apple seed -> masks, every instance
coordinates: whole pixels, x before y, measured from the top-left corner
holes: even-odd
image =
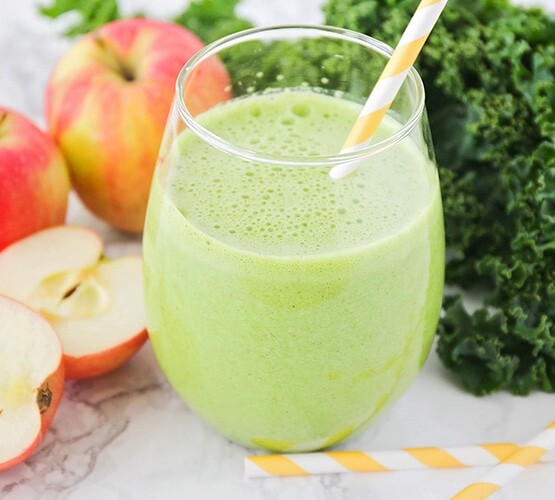
[[[46,412],[50,406],[52,399],[52,392],[48,386],[48,382],[46,382],[38,388],[36,399],[37,405],[41,414]]]

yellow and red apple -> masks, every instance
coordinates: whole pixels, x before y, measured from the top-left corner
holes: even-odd
[[[43,228],[64,223],[70,186],[68,173],[64,160],[54,141],[22,115],[6,108],[0,107],[0,250],[15,241]]]
[[[16,301],[0,296],[0,441],[0,472],[20,463],[33,453],[51,424],[63,393],[64,375],[64,364],[62,358],[62,350],[56,333],[43,317]]]
[[[123,257],[112,261],[102,256],[102,243],[96,234],[87,229],[69,226],[60,226],[38,232],[13,244],[0,252],[0,293],[19,301],[38,312],[50,322],[60,338],[67,378],[88,378],[104,374],[117,368],[134,355],[147,339],[142,280],[142,262],[140,257]]]
[[[64,56],[55,69],[48,84],[46,100],[46,115],[50,132],[58,143],[69,165],[73,186],[87,207],[98,216],[117,228],[136,233],[142,231],[151,179],[169,110],[174,96],[176,76],[190,57],[202,47],[202,42],[190,32],[175,24],[145,19],[128,19],[109,23],[85,36]],[[194,115],[229,97],[229,79],[223,64],[215,58],[204,65],[202,81],[194,88],[196,109],[191,110]]]

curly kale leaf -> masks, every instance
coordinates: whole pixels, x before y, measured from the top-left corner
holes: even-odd
[[[172,20],[176,23],[186,27],[198,35],[204,42],[209,43],[224,36],[252,27],[250,22],[237,16],[234,11],[240,0],[193,0],[185,10]]]
[[[383,67],[382,58],[368,57],[368,53],[359,46],[350,45],[341,40],[318,38],[312,38],[295,42],[280,40],[265,42],[253,41],[222,51],[220,55],[232,77],[234,89],[234,95],[239,96],[251,91],[263,91],[269,88],[308,86],[342,91],[350,97],[361,102],[370,92]],[[347,54],[349,57],[337,58],[337,53]]]
[[[517,394],[525,394],[532,390],[555,391],[555,48],[555,20],[539,9],[526,10],[513,6],[506,0],[450,0],[416,64],[426,84],[428,111],[442,179],[447,243],[454,253],[447,267],[447,281],[465,288],[476,286],[486,287],[483,306],[470,315],[460,300],[447,297],[439,329],[438,352],[445,365],[453,371],[466,389],[479,395],[505,388]],[[330,0],[325,8],[328,23],[360,31],[395,45],[417,2],[406,0]]]
[[[40,13],[53,19],[70,12],[75,12],[79,14],[79,19],[64,32],[65,36],[72,37],[86,33],[99,27],[108,22],[121,18],[117,2],[117,0],[54,0],[51,5],[40,7]]]
[[[235,15],[235,8],[240,0],[192,0],[182,12],[174,17],[173,21],[191,30],[205,42],[208,43],[231,33],[252,27],[252,23]],[[53,0],[52,5],[40,7],[40,13],[53,19],[71,12],[79,14],[78,20],[68,28],[64,34],[69,37],[84,34],[99,27],[108,22],[122,18],[117,0]],[[136,17],[144,15],[137,12],[129,17]]]

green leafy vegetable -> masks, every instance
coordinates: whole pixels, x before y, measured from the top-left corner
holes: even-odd
[[[204,42],[208,43],[231,33],[252,27],[251,23],[235,15],[235,8],[240,0],[192,0],[182,13],[178,14],[172,21],[189,29],[199,36]],[[56,18],[70,12],[77,13],[79,18],[64,34],[71,37],[86,33],[104,24],[121,18],[117,0],[54,0],[50,6],[40,7],[40,13],[51,18]],[[137,17],[143,14],[137,13],[130,17]]]
[[[318,38],[311,38],[293,43],[283,40],[261,42],[253,41],[222,51],[220,55],[232,77],[234,88],[234,95],[239,96],[246,92],[261,91],[271,88],[292,87],[307,85],[327,89],[344,91],[351,99],[362,102],[370,92],[384,65],[383,57],[375,57],[358,45],[349,44],[341,40]],[[345,58],[336,58],[337,53],[345,54]]]
[[[56,18],[64,14],[71,12],[75,12],[79,14],[79,20],[67,29],[64,35],[72,37],[83,34],[97,28],[106,23],[121,18],[118,7],[117,0],[56,0],[49,6],[40,7],[40,12],[44,15],[51,18]]]
[[[235,15],[235,8],[240,0],[193,0],[184,12],[173,19],[176,23],[186,27],[198,35],[204,42],[209,43],[224,36],[252,27],[251,23]]]
[[[555,392],[555,47],[555,20],[538,9],[523,10],[504,0],[450,0],[416,64],[427,86],[427,106],[442,179],[447,240],[454,253],[447,270],[448,281],[463,287],[481,286],[487,290],[483,306],[470,315],[458,298],[447,298],[444,307],[445,313],[440,323],[438,352],[445,365],[455,373],[466,389],[479,395],[505,388],[517,394],[525,394],[534,389]],[[406,0],[330,0],[325,9],[328,23],[364,32],[395,45],[417,2]]]

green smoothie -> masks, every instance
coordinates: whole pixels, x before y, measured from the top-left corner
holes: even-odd
[[[434,166],[409,137],[364,161],[355,174],[338,182],[328,178],[329,167],[286,165],[249,162],[212,147],[186,129],[157,169],[153,183],[144,236],[144,251],[148,328],[156,356],[169,381],[190,407],[225,436],[244,445],[279,451],[312,450],[332,445],[357,430],[406,389],[428,354],[439,315],[444,273],[444,237],[438,177]],[[267,155],[306,156],[336,154],[361,108],[352,102],[313,91],[288,90],[229,101],[196,118],[205,128],[232,143]],[[376,140],[401,127],[392,117],[385,118]]]

